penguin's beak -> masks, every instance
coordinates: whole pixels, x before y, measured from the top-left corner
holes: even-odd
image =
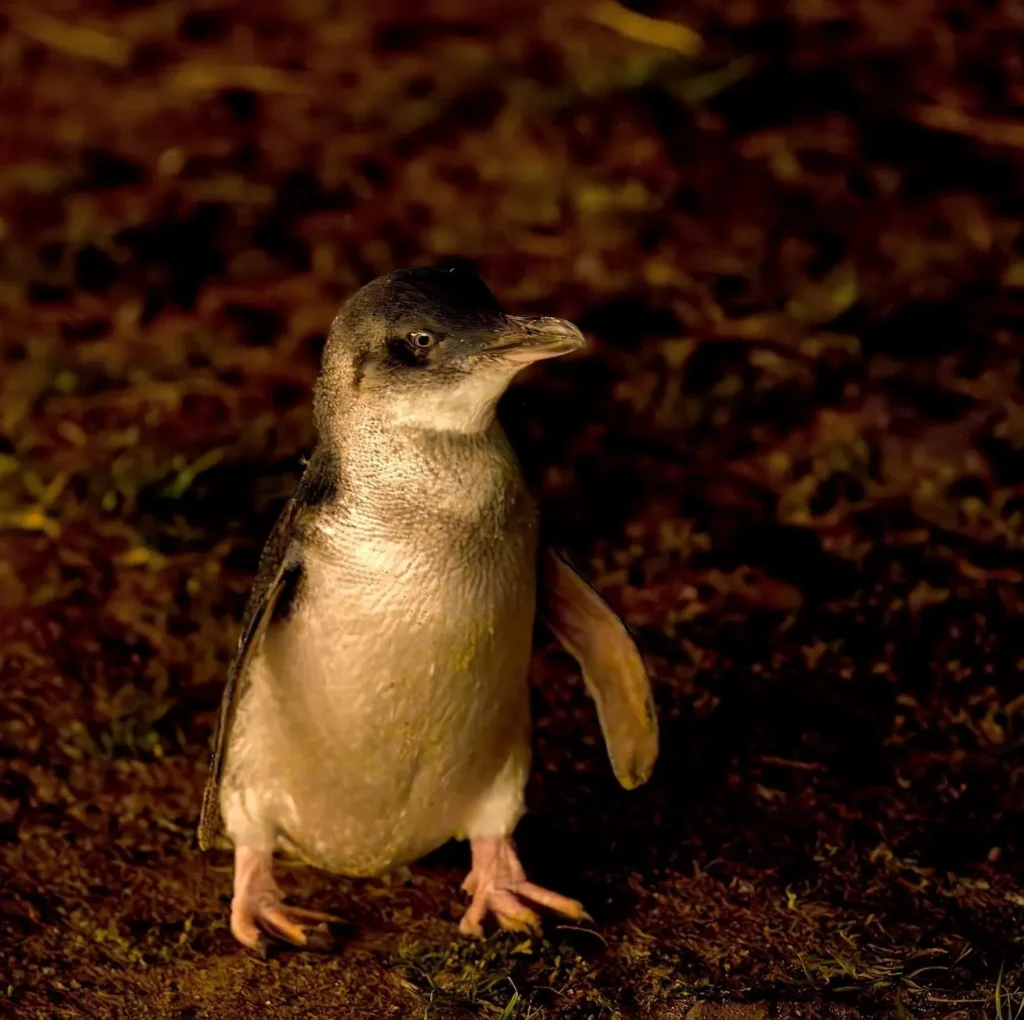
[[[512,363],[524,365],[540,360],[568,354],[586,348],[586,341],[580,330],[568,320],[550,317],[529,317],[507,316],[508,330],[497,338],[495,343],[487,345],[487,354],[495,354]]]

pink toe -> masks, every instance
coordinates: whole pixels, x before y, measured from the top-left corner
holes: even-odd
[[[515,893],[547,909],[573,919],[583,919],[587,916],[583,905],[578,901],[546,889],[528,881],[523,881],[512,888]]]

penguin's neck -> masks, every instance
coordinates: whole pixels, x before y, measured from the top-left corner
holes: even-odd
[[[476,516],[495,504],[504,503],[523,488],[519,464],[500,424],[493,416],[486,429],[467,432],[385,423],[372,420],[349,420],[345,426],[321,436],[321,445],[338,470],[338,499],[345,510],[358,509],[391,521],[435,513],[458,516]]]

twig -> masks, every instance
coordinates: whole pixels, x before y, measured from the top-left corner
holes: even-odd
[[[601,934],[596,931],[582,927],[567,925],[558,925],[556,929],[561,930],[576,931],[586,933],[594,936],[600,940],[608,948],[608,942]]]
[[[1024,124],[1001,120],[992,120],[975,117],[955,108],[935,105],[916,106],[912,111],[912,115],[920,124],[933,129],[963,135],[990,144],[1024,149]]]
[[[820,763],[816,762],[808,762],[786,759],[772,755],[757,755],[752,759],[761,764],[766,764],[806,771],[820,771],[824,770],[824,766]]]
[[[632,40],[672,50],[687,56],[695,55],[703,49],[703,38],[691,29],[680,24],[650,17],[628,9],[613,0],[600,0],[585,14],[590,20]]]
[[[82,25],[69,25],[47,15],[21,9],[14,14],[15,26],[20,33],[51,48],[75,56],[93,60],[120,68],[127,64],[131,55],[131,47],[126,41],[98,30]]]

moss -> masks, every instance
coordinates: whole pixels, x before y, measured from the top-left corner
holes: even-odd
[[[442,3],[435,20],[409,20],[391,5],[207,11],[76,2],[58,12],[14,15],[5,35],[0,193],[0,846],[0,997],[15,1016],[332,1017],[669,1018],[722,1003],[770,1003],[774,1016],[943,1015],[973,1009],[1016,1018],[1021,1001],[1020,756],[1024,521],[1020,352],[1021,148],[1011,114],[1021,72],[1002,50],[1014,32],[1004,11],[918,5],[880,17],[870,2],[779,14],[760,3],[693,6],[665,21],[614,5]],[[535,668],[536,763],[520,845],[536,879],[582,899],[598,920],[594,929],[549,924],[541,941],[457,936],[464,848],[445,848],[403,885],[338,880],[298,866],[281,868],[289,893],[353,922],[338,956],[255,958],[236,949],[228,933],[229,855],[197,853],[192,838],[217,700],[259,549],[311,446],[310,393],[325,332],[344,294],[379,271],[456,255],[472,258],[510,307],[575,318],[596,340],[586,358],[550,366],[513,390],[503,412],[553,531],[637,632],[656,680],[664,747],[654,780],[630,794],[616,788],[582,684],[543,636]]]

